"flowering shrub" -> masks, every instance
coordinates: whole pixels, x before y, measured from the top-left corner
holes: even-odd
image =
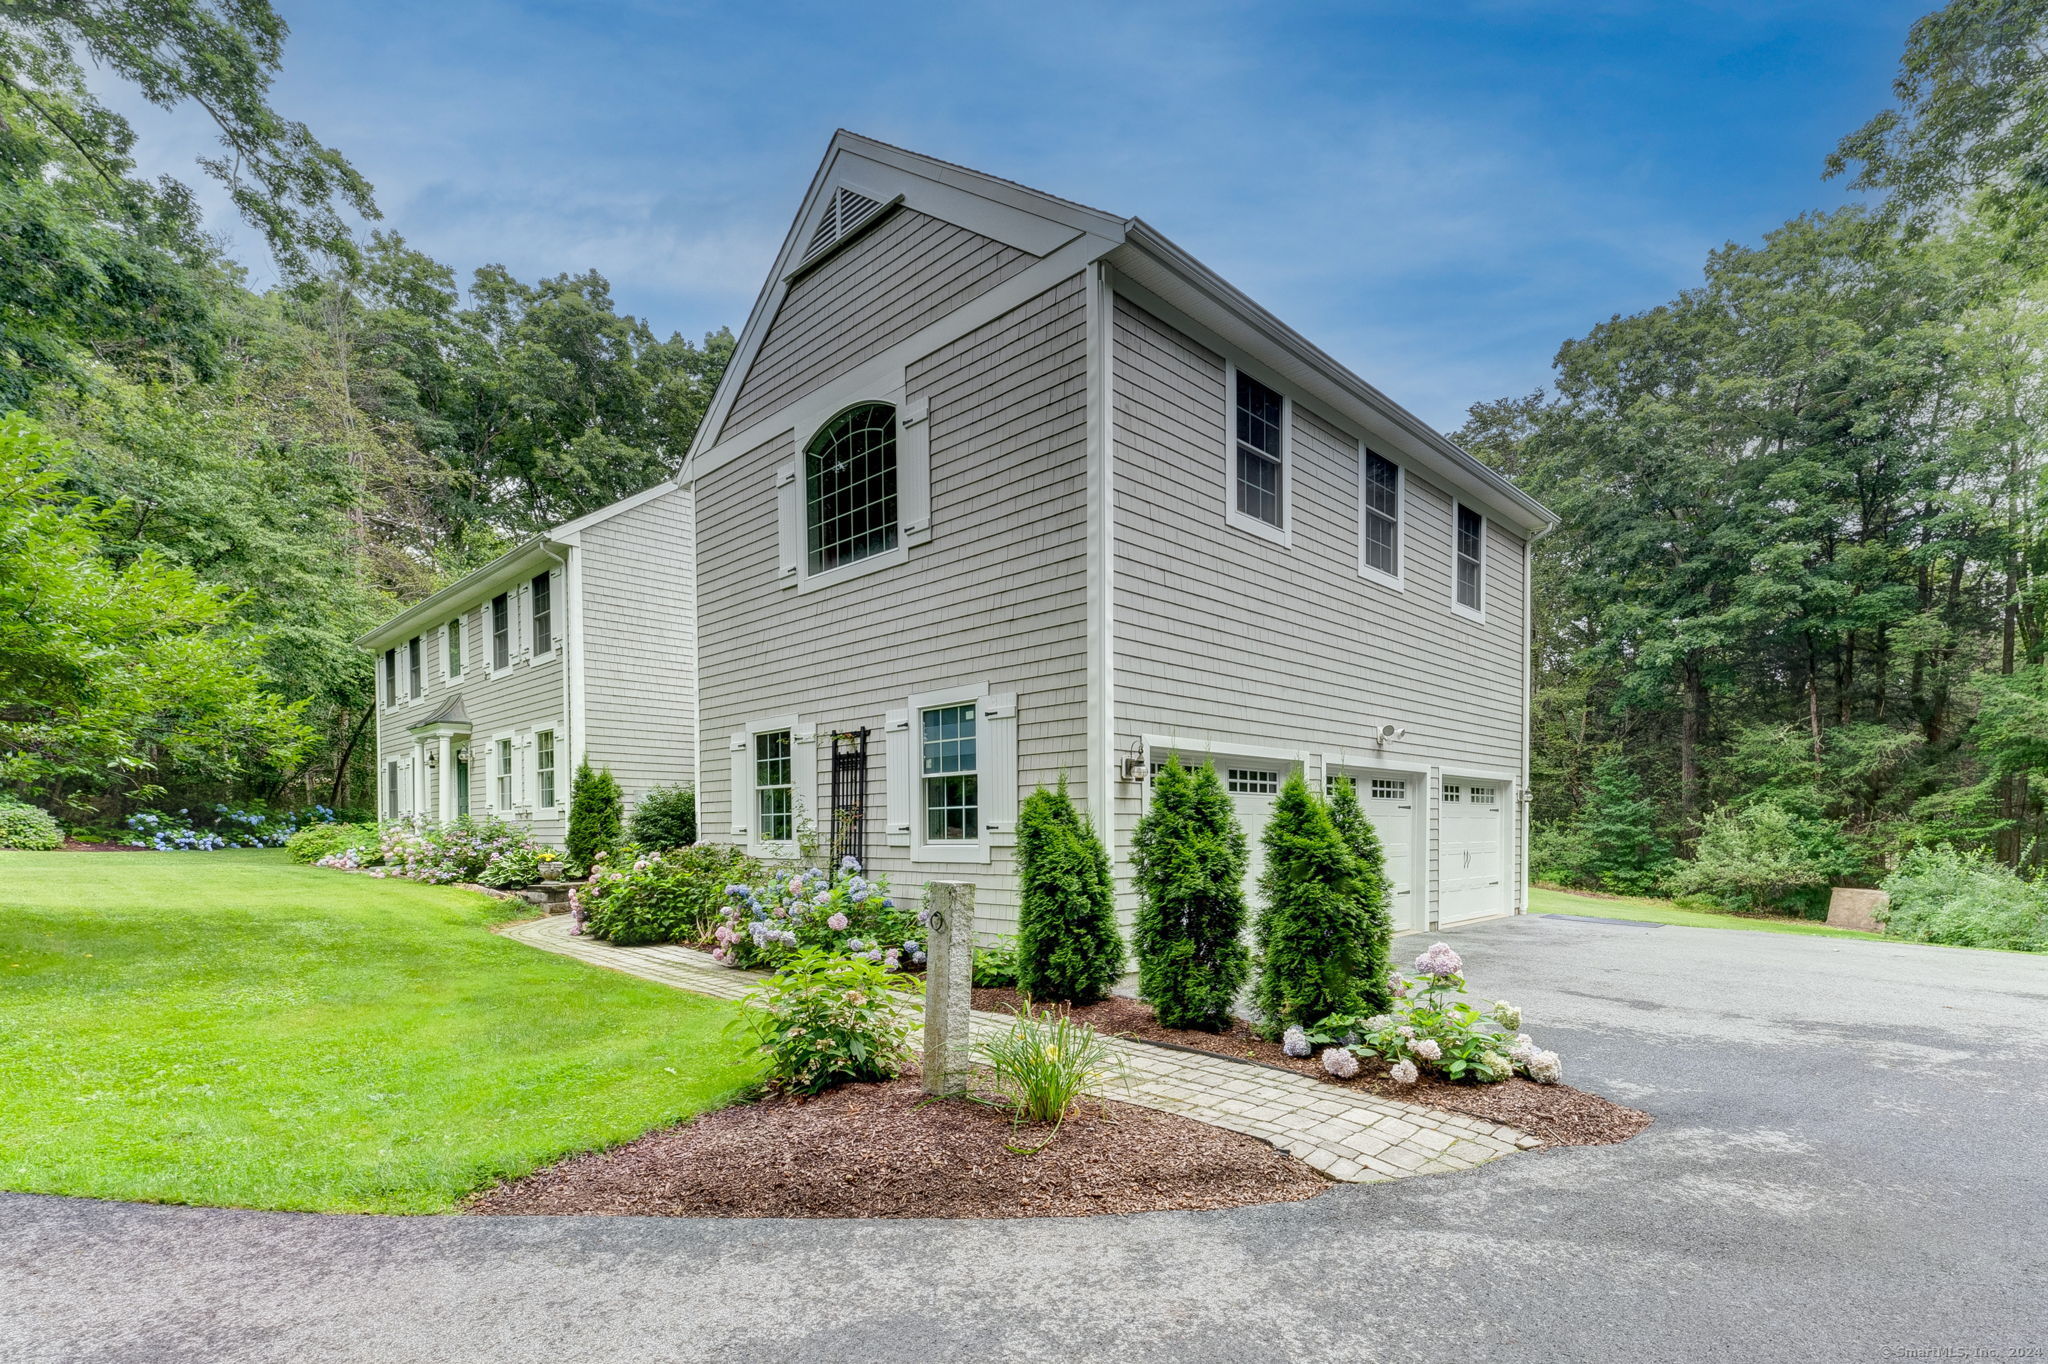
[[[1391,1063],[1390,1077],[1400,1084],[1414,1084],[1424,1066],[1455,1082],[1499,1083],[1519,1072],[1540,1083],[1558,1083],[1562,1065],[1555,1053],[1538,1050],[1526,1034],[1520,1034],[1522,1010],[1505,1001],[1495,1001],[1482,1008],[1465,999],[1461,957],[1447,944],[1437,942],[1415,960],[1416,977],[1393,979],[1395,1002],[1391,1012],[1367,1017],[1336,1015],[1324,1019],[1308,1035],[1308,1041],[1337,1048],[1366,1048]],[[1340,1074],[1324,1053],[1326,1068]]]
[[[760,1007],[744,1009],[731,1027],[753,1036],[767,1062],[769,1084],[790,1093],[813,1094],[843,1083],[894,1079],[908,1059],[908,1036],[915,1022],[911,1012],[899,1006],[898,993],[915,989],[912,982],[878,964],[805,947],[780,968],[766,986],[748,994],[747,1001]]]
[[[158,851],[207,851],[231,848],[280,847],[302,828],[336,822],[336,812],[322,804],[274,814],[217,804],[195,809],[181,809],[173,815],[150,811],[135,812],[126,820],[130,846]]]
[[[637,851],[617,858],[601,857],[593,868],[587,885],[571,892],[572,906],[584,914],[587,933],[623,945],[669,942],[704,943],[726,922],[727,887],[761,876],[761,864],[737,847],[708,844],[678,847],[667,851]]]
[[[735,883],[729,886],[723,921],[714,928],[714,959],[739,967],[780,964],[799,949],[814,948],[841,955],[860,957],[892,971],[925,964],[926,957],[919,927],[923,920],[896,906],[885,881],[866,877],[858,860],[847,856],[830,875],[818,868],[780,869],[762,884]]]
[[[64,837],[62,829],[54,818],[39,807],[6,800],[0,802],[0,848],[20,850],[50,850],[60,846]]]
[[[302,828],[287,839],[284,845],[288,855],[294,862],[308,864],[317,862],[322,858],[352,846],[373,846],[377,842],[378,830],[374,824],[339,823],[319,823]]]
[[[499,889],[527,885],[539,879],[539,861],[557,855],[519,828],[496,819],[463,819],[444,824],[418,824],[403,820],[379,825],[374,843],[351,844],[319,859],[318,865],[346,870],[368,869],[372,876],[405,878],[435,884],[473,882]]]

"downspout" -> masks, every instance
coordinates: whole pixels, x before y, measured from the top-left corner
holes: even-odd
[[[1119,775],[1115,770],[1115,660],[1113,596],[1115,554],[1114,521],[1112,356],[1114,295],[1109,266],[1099,259],[1088,266],[1085,298],[1087,395],[1086,415],[1087,491],[1085,578],[1087,593],[1087,709],[1086,736],[1089,808],[1116,875],[1119,847],[1117,820]]]

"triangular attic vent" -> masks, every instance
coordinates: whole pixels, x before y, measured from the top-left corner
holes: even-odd
[[[825,251],[865,223],[884,207],[881,202],[850,189],[842,187],[835,191],[809,244],[806,254],[807,261]]]

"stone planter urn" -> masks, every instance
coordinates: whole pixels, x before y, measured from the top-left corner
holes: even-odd
[[[556,881],[560,880],[564,867],[563,862],[552,860],[543,860],[538,863],[539,875],[543,881]]]

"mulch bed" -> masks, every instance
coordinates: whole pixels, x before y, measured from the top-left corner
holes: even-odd
[[[568,1214],[817,1218],[935,1218],[1052,1217],[1221,1208],[1306,1199],[1330,1187],[1320,1173],[1261,1141],[1169,1114],[1112,1102],[1086,1103],[1036,1155],[1009,1150],[1045,1144],[1050,1128],[1016,1128],[998,1107],[963,1099],[928,1100],[915,1080],[847,1086],[809,1099],[778,1097],[717,1111],[605,1152],[585,1154],[471,1197],[463,1210],[479,1214]]]
[[[55,851],[69,852],[146,852],[150,849],[119,842],[89,842],[66,838]]]
[[[1544,1086],[1519,1077],[1494,1085],[1458,1085],[1425,1076],[1412,1085],[1395,1084],[1380,1058],[1360,1053],[1361,1072],[1350,1081],[1339,1080],[1325,1071],[1318,1058],[1288,1058],[1278,1043],[1258,1038],[1241,1019],[1229,1031],[1215,1034],[1161,1027],[1147,1003],[1118,996],[1096,1004],[1065,1010],[1105,1034],[1180,1046],[1299,1072],[1334,1085],[1365,1090],[1379,1096],[1438,1108],[1510,1125],[1551,1145],[1597,1145],[1623,1142],[1649,1127],[1651,1115],[1566,1085]],[[1015,989],[974,989],[973,1008],[1006,1014],[1023,1007],[1024,999]]]

